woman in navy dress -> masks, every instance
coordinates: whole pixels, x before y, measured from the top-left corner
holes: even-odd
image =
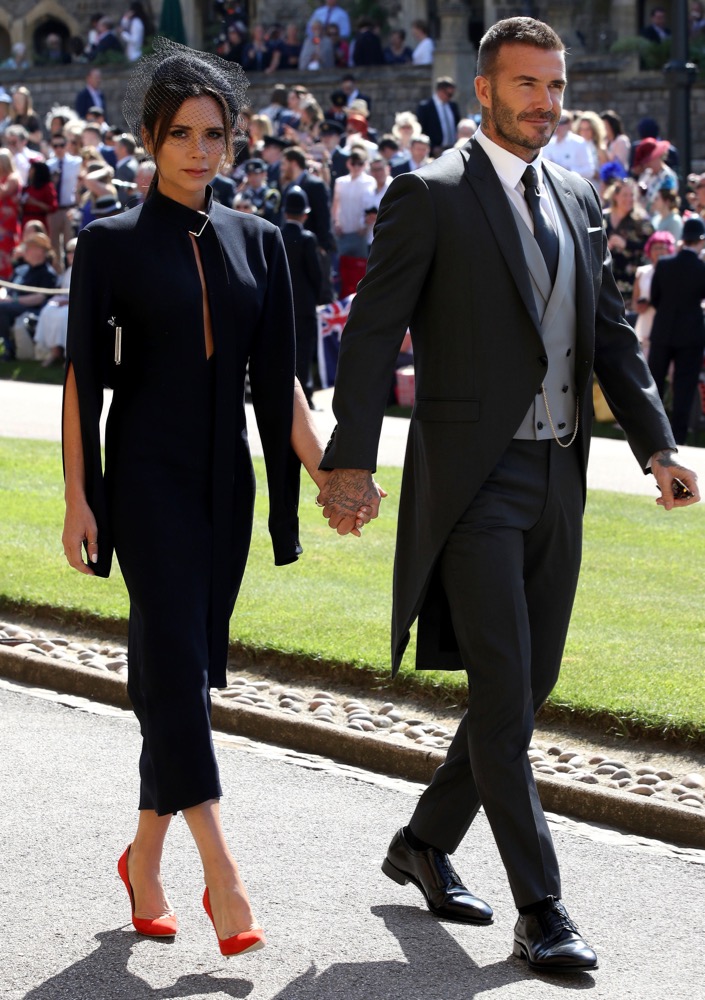
[[[159,877],[162,849],[172,814],[182,811],[202,857],[206,887],[203,902],[215,926],[222,954],[236,954],[264,946],[264,934],[255,919],[235,861],[227,846],[218,811],[221,791],[210,726],[210,687],[225,686],[229,621],[245,567],[251,532],[255,485],[246,432],[244,386],[247,367],[266,463],[270,502],[269,526],[277,565],[295,561],[300,553],[297,516],[299,457],[320,485],[326,473],[316,472],[321,450],[303,393],[294,378],[294,323],[289,276],[280,231],[261,219],[231,211],[213,201],[209,182],[235,150],[246,81],[238,65],[158,39],[155,56],[139,63],[125,100],[128,121],[157,163],[155,182],[146,203],[119,216],[91,223],[79,236],[71,284],[64,412],[64,454],[67,508],[63,540],[69,564],[83,573],[108,576],[114,548],[130,595],[128,691],[141,727],[139,819],[135,837],[119,861],[119,871],[130,896],[134,927],[148,936],[173,936],[178,926]],[[104,473],[101,464],[99,424],[104,384],[115,390],[107,424]],[[358,528],[368,519],[364,509],[358,515]]]

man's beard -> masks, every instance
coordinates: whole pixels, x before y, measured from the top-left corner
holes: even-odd
[[[492,97],[492,107],[483,109],[483,122],[491,125],[496,133],[507,142],[526,149],[537,150],[547,145],[555,130],[558,120],[558,116],[552,112],[541,113],[540,117],[553,126],[550,132],[543,135],[537,133],[532,136],[523,132],[519,127],[518,123],[527,118],[537,119],[538,112],[526,112],[518,115],[493,92]]]

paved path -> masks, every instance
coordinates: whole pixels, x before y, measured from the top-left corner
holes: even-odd
[[[7,381],[0,381],[0,434],[4,436],[59,440],[61,407],[61,391],[59,387]],[[588,488],[644,495],[654,497],[658,495],[651,476],[643,476],[626,442],[595,437],[592,442],[588,476]],[[378,460],[379,465],[402,466],[409,420],[385,416]],[[316,401],[322,410],[314,415],[326,440],[335,422],[330,406],[332,390],[316,393]],[[705,481],[705,448],[681,447],[680,451],[683,463],[694,469]],[[248,426],[253,454],[262,454],[252,407],[248,406]]]
[[[593,974],[555,979],[537,976],[510,955],[514,911],[501,865],[482,814],[455,858],[459,872],[496,907],[496,923],[484,929],[439,923],[425,911],[415,890],[396,886],[378,868],[390,835],[409,815],[419,787],[304,756],[231,739],[219,742],[224,819],[270,944],[263,952],[227,963],[217,952],[214,934],[199,904],[202,887],[197,856],[182,819],[173,821],[163,873],[182,928],[173,945],[138,938],[129,927],[127,898],[114,867],[131,834],[135,817],[138,727],[131,715],[68,698],[29,693],[0,681],[0,761],[4,805],[0,813],[0,993],[3,1000],[161,1000],[242,997],[261,1000],[471,1000],[490,995],[498,1000],[554,1000],[584,989],[596,1000],[702,1000],[702,937],[705,926],[705,853],[682,853],[561,819],[552,823],[563,871],[566,903],[600,957],[601,968]]]

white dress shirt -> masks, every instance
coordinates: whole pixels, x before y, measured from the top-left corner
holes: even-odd
[[[473,137],[480,145],[489,158],[497,174],[510,201],[517,210],[531,232],[534,232],[533,218],[524,194],[524,185],[521,179],[528,165],[533,166],[537,173],[542,207],[553,223],[554,228],[558,229],[556,212],[548,189],[543,180],[542,151],[538,151],[536,158],[529,163],[495,143],[479,127]]]
[[[429,65],[433,63],[434,47],[434,43],[432,39],[427,37],[417,44],[412,53],[412,63],[415,65]]]

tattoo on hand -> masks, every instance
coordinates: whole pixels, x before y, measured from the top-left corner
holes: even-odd
[[[356,515],[361,506],[378,504],[379,500],[379,493],[369,474],[362,481],[360,473],[343,470],[334,470],[331,474],[326,490],[326,505],[332,504],[352,515]]]

